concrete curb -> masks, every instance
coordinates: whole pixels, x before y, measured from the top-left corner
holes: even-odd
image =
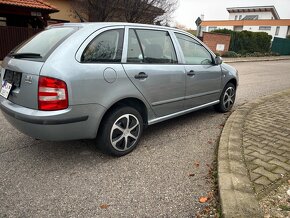
[[[226,218],[233,217],[263,217],[263,214],[261,210],[251,181],[250,180],[249,173],[245,163],[243,148],[243,129],[248,114],[256,107],[264,102],[288,93],[289,95],[290,89],[267,96],[263,97],[250,103],[245,104],[232,113],[228,119],[222,132],[219,144],[218,155],[218,177],[219,191],[223,216]]]
[[[237,57],[236,61],[233,57],[233,59],[224,59],[224,63],[231,63],[246,62],[254,62],[269,61],[275,61],[286,60],[290,60],[290,55],[289,57],[285,57],[273,58],[262,58],[258,59],[260,58],[246,59],[247,58],[243,59],[238,59]]]
[[[259,204],[256,198],[252,184],[249,178],[243,155],[242,144],[242,131],[244,123],[244,119],[247,115],[251,108],[251,106],[243,107],[233,112],[227,121],[222,133],[220,140],[218,154],[218,177],[219,191],[223,216],[224,218],[233,217],[263,217],[262,213],[259,209]]]

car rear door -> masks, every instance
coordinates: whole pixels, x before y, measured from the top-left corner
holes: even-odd
[[[177,55],[169,32],[165,30],[148,29],[137,27],[127,27],[126,31],[127,39],[126,43],[127,47],[127,51],[125,55],[125,59],[123,65],[126,73],[131,81],[142,94],[151,106],[155,114],[159,117],[171,114],[180,111],[184,109],[185,81],[185,74],[184,67],[178,63]]]
[[[222,73],[220,65],[216,65],[213,60],[213,58],[209,51],[199,42],[193,38],[181,33],[174,33],[178,41],[183,54],[184,62],[184,66],[186,73],[186,83],[185,106],[186,109],[192,108],[208,104],[214,104],[219,98],[221,90],[221,79]]]

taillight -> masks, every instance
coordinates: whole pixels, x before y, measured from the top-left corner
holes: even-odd
[[[48,111],[66,109],[68,106],[68,96],[67,87],[65,82],[61,80],[53,78],[40,76],[39,78],[38,89],[38,109],[41,110]]]

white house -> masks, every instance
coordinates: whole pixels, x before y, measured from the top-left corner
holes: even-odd
[[[213,20],[209,21],[203,20],[198,28],[201,31],[198,31],[201,37],[203,31],[209,32],[218,29],[227,29],[231,30],[238,31],[246,30],[256,32],[266,32],[274,38],[275,37],[286,38],[286,36],[290,35],[290,19],[280,19],[280,17],[274,6],[257,6],[253,7],[240,7],[226,8],[229,13],[229,20]]]

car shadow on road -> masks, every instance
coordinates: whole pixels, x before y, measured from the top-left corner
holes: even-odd
[[[115,158],[102,153],[96,146],[96,139],[93,140],[82,140],[58,142],[53,142],[37,140],[32,144],[24,149],[17,149],[21,153],[22,159],[26,157],[34,160],[38,162],[40,161],[44,163],[58,162],[75,164],[80,162],[90,164],[88,165],[102,163],[109,161],[116,161],[121,158]],[[195,133],[200,128],[204,128],[204,123],[209,121],[217,114],[212,107],[211,107],[191,113],[160,123],[148,127],[145,131],[139,145],[136,150],[120,159],[130,160],[136,158],[136,156],[141,155],[148,146],[158,146],[162,143],[165,147],[169,141],[176,138],[177,139],[186,135]],[[18,139],[21,140],[22,137]]]

